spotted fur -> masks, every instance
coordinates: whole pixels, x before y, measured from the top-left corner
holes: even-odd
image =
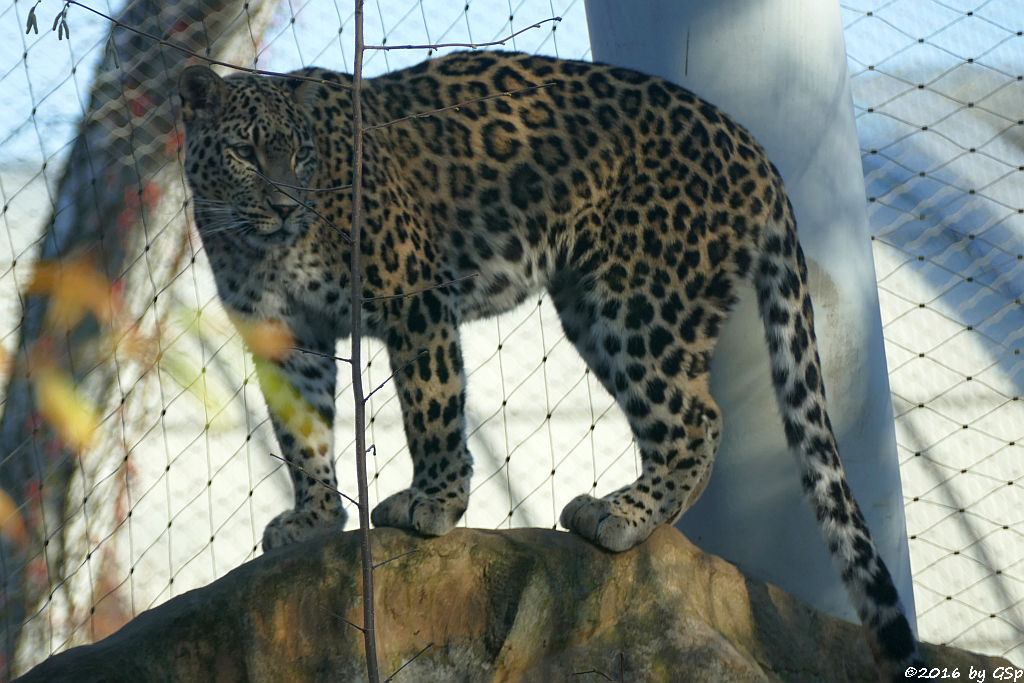
[[[552,297],[567,335],[627,415],[643,458],[638,480],[602,498],[579,495],[562,511],[561,524],[608,550],[624,551],[680,517],[704,490],[721,437],[722,417],[707,388],[710,357],[740,281],[751,280],[757,290],[786,437],[800,465],[804,489],[880,661],[891,667],[916,660],[916,647],[893,584],[846,482],[826,408],[803,255],[781,179],[761,148],[742,127],[688,91],[665,81],[622,68],[517,54],[476,52],[447,55],[364,83],[364,118],[370,126],[463,102],[459,109],[404,121],[365,133],[365,230],[362,246],[365,332],[383,340],[389,351],[414,469],[412,485],[379,503],[372,522],[438,536],[452,529],[467,507],[472,466],[465,435],[465,376],[459,338],[459,323],[500,313],[545,289]],[[194,212],[225,306],[242,320],[282,320],[303,351],[264,363],[261,378],[268,400],[281,449],[294,468],[295,508],[272,521],[264,533],[265,549],[288,543],[346,518],[336,495],[315,480],[335,486],[332,439],[335,341],[349,334],[349,190],[331,190],[351,183],[352,126],[350,76],[314,68],[295,74],[326,82],[241,75],[222,80],[205,67],[191,67],[180,79],[187,138],[186,171],[195,196]],[[515,96],[481,99],[515,90]]]

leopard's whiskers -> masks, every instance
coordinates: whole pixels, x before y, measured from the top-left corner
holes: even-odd
[[[221,200],[216,200],[198,197],[194,197],[194,213],[198,229],[204,234],[214,234],[232,231],[244,233],[246,228],[252,228],[251,222],[240,215],[232,202]]]

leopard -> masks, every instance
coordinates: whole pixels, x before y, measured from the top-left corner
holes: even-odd
[[[261,539],[265,552],[344,526],[347,516],[338,493],[333,442],[337,341],[351,335],[352,307],[359,305],[361,334],[381,340],[387,350],[413,469],[410,486],[387,497],[371,511],[374,526],[403,528],[427,537],[445,535],[460,521],[468,505],[472,467],[466,432],[466,375],[459,330],[464,322],[502,314],[531,297],[547,293],[558,313],[565,335],[627,416],[642,464],[636,480],[603,497],[582,494],[561,511],[560,525],[609,552],[624,552],[680,518],[704,491],[721,438],[724,419],[709,390],[709,363],[722,327],[743,283],[753,285],[770,357],[772,382],[786,438],[799,466],[802,487],[880,666],[900,680],[903,667],[921,658],[894,584],[847,482],[827,410],[805,259],[780,174],[748,130],[689,90],[658,77],[611,65],[510,52],[476,50],[454,53],[360,81],[362,226],[358,247],[359,297],[352,297],[355,120],[353,75],[312,66],[278,76],[235,73],[223,78],[206,65],[188,66],[179,77],[185,173],[192,195],[192,213],[223,305],[239,326],[271,321],[287,327],[295,345],[257,364],[257,375],[294,488],[294,507],[271,520]]]

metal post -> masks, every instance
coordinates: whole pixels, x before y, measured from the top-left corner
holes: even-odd
[[[914,610],[904,510],[861,167],[838,3],[832,0],[638,0],[586,0],[594,60],[633,68],[680,83],[721,108],[754,134],[780,170],[793,203],[809,270],[830,413],[850,482],[881,553],[894,578],[913,627]],[[724,412],[724,437],[711,481],[701,499],[677,526],[698,545],[739,565],[747,573],[774,583],[829,613],[857,620],[802,494],[795,463],[786,445],[771,385],[767,351],[753,293],[745,292],[724,331],[712,365],[712,392]]]

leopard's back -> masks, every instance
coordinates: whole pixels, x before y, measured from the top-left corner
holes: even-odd
[[[748,276],[753,255],[760,247],[761,225],[788,210],[778,177],[759,146],[744,129],[688,91],[663,80],[616,67],[510,53],[458,53],[375,79],[366,84],[367,122],[372,126],[459,103],[458,108],[373,130],[367,134],[369,195],[380,193],[378,221],[367,221],[378,258],[401,272],[405,264],[388,256],[393,244],[408,242],[415,233],[438,254],[427,279],[454,280],[480,273],[457,287],[467,318],[503,311],[542,287],[559,287],[559,282],[583,276],[612,280],[633,277],[683,289],[713,309],[724,309],[732,299],[732,279]],[[399,272],[399,284],[387,283],[388,267],[380,280],[385,287],[405,286],[411,278]],[[638,272],[654,264],[656,273]]]

